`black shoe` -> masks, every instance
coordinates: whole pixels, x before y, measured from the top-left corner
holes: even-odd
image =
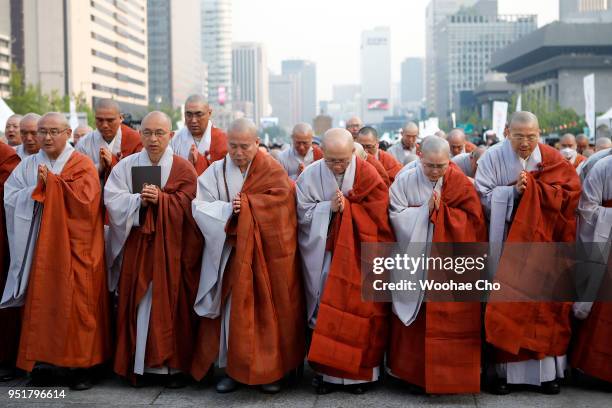
[[[496,395],[507,395],[511,393],[511,391],[509,385],[508,385],[506,380],[501,378],[497,378],[494,382],[491,389],[491,392]]]
[[[420,395],[418,396],[426,395],[426,392],[424,388],[420,386],[412,384],[409,384],[408,386],[409,392],[413,395]]]
[[[93,387],[93,382],[89,370],[85,369],[75,369],[71,371],[71,378],[70,389],[76,391],[80,391],[87,390]]]
[[[197,384],[201,387],[207,387],[214,384],[214,365],[211,365],[211,366],[205,375]]]
[[[0,382],[7,382],[12,380],[15,379],[16,375],[16,369],[11,367],[3,367],[1,368],[0,369]]]
[[[239,383],[230,377],[226,376],[220,380],[217,384],[216,387],[216,391],[219,393],[229,393],[233,392],[238,388],[239,384]]]
[[[320,395],[324,395],[329,394],[334,392],[338,389],[338,385],[331,383],[326,382],[321,379],[321,380],[317,386],[315,386],[315,390],[316,394]]]
[[[169,375],[165,384],[165,387],[171,389],[178,389],[186,387],[188,380],[188,379],[184,374],[180,373],[176,373],[176,374]]]
[[[131,387],[136,388],[142,388],[146,386],[147,384],[144,375],[141,375],[135,374],[132,378],[128,379],[128,381]]]
[[[557,380],[552,380],[554,381],[542,382],[540,387],[540,391],[542,394],[551,395],[556,395],[560,393],[561,389],[561,388]]]
[[[280,380],[275,382],[261,385],[260,388],[263,393],[270,394],[275,394],[281,391],[281,384]]]
[[[361,395],[367,392],[367,387],[365,383],[360,383],[362,384],[354,384],[345,386],[345,389],[350,393],[356,395]]]
[[[30,379],[26,385],[26,386],[31,387],[49,387],[54,385],[55,381],[52,374],[52,370],[45,368],[34,368],[30,375]]]

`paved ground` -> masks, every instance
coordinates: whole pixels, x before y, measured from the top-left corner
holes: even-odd
[[[484,393],[477,395],[449,396],[414,396],[401,387],[387,382],[363,395],[357,396],[342,392],[321,396],[315,395],[310,386],[312,373],[307,371],[302,382],[294,388],[284,390],[278,395],[265,395],[255,389],[245,387],[231,394],[217,394],[212,386],[202,388],[195,384],[179,390],[170,390],[160,386],[153,386],[135,389],[116,379],[105,380],[90,390],[77,392],[65,389],[65,399],[51,400],[37,399],[19,400],[9,399],[9,390],[31,390],[25,387],[27,380],[21,379],[8,383],[0,384],[0,407],[22,407],[26,404],[31,404],[36,407],[57,406],[78,406],[97,407],[122,406],[129,407],[150,405],[168,407],[253,407],[271,408],[352,407],[374,407],[378,408],[393,407],[403,408],[418,407],[501,407],[549,407],[553,408],[566,407],[578,408],[595,407],[612,407],[612,393],[595,390],[565,386],[559,396],[547,396],[527,391],[516,392],[510,395],[501,397]]]

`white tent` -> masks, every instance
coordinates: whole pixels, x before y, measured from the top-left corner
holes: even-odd
[[[598,127],[604,125],[609,126],[607,127],[612,128],[612,107],[611,109],[601,116],[597,117],[596,122],[596,126]]]
[[[0,131],[3,132],[6,126],[6,123],[9,117],[15,113],[12,110],[5,102],[1,97],[0,99]]]

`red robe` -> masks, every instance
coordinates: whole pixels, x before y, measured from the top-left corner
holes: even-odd
[[[59,176],[49,172],[45,186],[40,181],[31,197],[44,205],[40,228],[26,294],[17,367],[30,372],[36,362],[43,362],[62,367],[89,367],[102,363],[111,356],[111,339],[109,321],[110,314],[104,256],[104,236],[101,212],[101,190],[97,171],[90,159],[84,155],[75,151],[68,160]]]
[[[226,133],[222,130],[218,128],[212,127],[211,134],[211,141],[210,150],[204,154],[200,154],[195,166],[196,171],[199,176],[205,171],[212,162],[222,159],[226,156],[228,149],[228,141]],[[205,156],[210,155],[210,160]]]
[[[571,355],[571,363],[572,367],[577,368],[589,375],[598,378],[607,382],[612,383],[612,302],[595,302],[589,315],[585,321],[580,324]],[[611,287],[610,276],[610,267],[611,263],[608,259],[608,272],[605,279],[602,283],[602,287]],[[603,203],[603,206],[608,208],[612,207],[612,200]]]
[[[469,141],[466,141],[465,146],[465,151],[466,153],[470,153],[478,148],[477,147],[477,146]]]
[[[10,261],[4,212],[3,197],[4,184],[13,170],[20,163],[20,158],[12,147],[4,143],[0,143],[0,263],[0,290],[4,289]],[[9,365],[14,366],[17,355],[19,339],[20,323],[20,308],[8,308],[4,309],[0,309],[0,363],[5,363]]]
[[[576,168],[577,169],[579,165],[583,162],[587,160],[588,159],[584,156],[580,154],[577,154],[576,158],[573,164],[574,168]]]
[[[294,187],[282,166],[269,154],[258,152],[252,162],[241,192],[241,212],[230,219],[226,228],[229,240],[233,243],[234,248],[223,278],[222,289],[222,310],[231,291],[231,307],[228,351],[226,373],[239,382],[251,385],[271,383],[280,379],[287,373],[303,363],[305,344],[305,308],[297,248],[297,219]],[[198,380],[204,376],[219,354],[220,318],[213,319],[202,318],[196,352],[193,359],[192,375]]]
[[[539,143],[542,159],[540,170],[528,173],[527,189],[522,195],[509,230],[506,243],[545,242],[574,242],[576,235],[576,218],[575,213],[580,195],[581,185],[575,170],[554,148]],[[485,317],[486,340],[499,350],[497,357],[498,362],[509,362],[565,355],[571,334],[570,323],[571,302],[500,302],[490,301],[487,305]],[[515,268],[527,267],[540,273],[530,275],[529,288],[546,288],[550,282],[555,282],[556,268],[541,264],[540,258],[519,252],[529,250],[522,247],[505,248],[494,280],[501,282],[502,291],[492,294],[491,300],[498,295],[503,296],[504,288],[520,288],[527,283],[515,281],[520,277]]]
[[[397,174],[402,168],[402,164],[392,155],[382,150],[379,150],[379,155],[378,159],[385,169],[389,177],[390,183],[393,183]]]
[[[392,317],[388,364],[394,374],[407,382],[424,388],[427,393],[443,394],[466,393],[480,393],[481,303],[459,302],[428,302],[423,305],[415,322],[408,326],[404,325],[394,313]],[[450,166],[444,176],[440,209],[432,212],[430,220],[434,227],[433,242],[486,242],[487,236],[485,219],[479,198],[472,184],[459,168],[451,162]]]
[[[147,206],[144,225],[132,228],[125,245],[119,285],[119,300],[117,318],[117,340],[114,371],[121,376],[132,377],[136,344],[136,325],[137,307],[147,291],[149,282],[153,282],[152,303],[144,366],[151,367],[167,366],[187,373],[190,368],[198,317],[193,309],[198,286],[203,239],[191,214],[191,201],[195,198],[197,177],[193,166],[187,161],[175,155],[168,180],[160,194],[157,206]]]
[[[118,161],[132,154],[140,152],[143,148],[139,132],[124,124],[121,124],[121,149],[119,155],[112,155],[111,168],[105,169],[103,181],[107,180],[113,167],[118,163]]]
[[[389,196],[387,187],[374,167],[357,157],[354,185],[344,203],[344,211],[333,216],[329,237],[327,242],[332,252],[332,261],[321,299],[308,357],[310,363],[316,371],[332,376],[365,381],[372,380],[372,370],[381,365],[387,344],[389,303],[361,302],[362,277],[361,272],[361,242],[394,242],[394,237],[388,219]]]
[[[381,162],[376,159],[373,155],[369,154],[367,154],[367,159],[366,161],[374,167],[380,176],[387,187],[391,186],[391,182],[387,173]]]

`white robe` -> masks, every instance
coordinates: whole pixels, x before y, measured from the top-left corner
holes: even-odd
[[[612,155],[608,155],[595,163],[583,183],[583,189],[578,208],[578,241],[585,243],[600,243],[604,245],[595,247],[596,252],[601,253],[597,258],[602,257],[601,261],[606,262],[610,251],[612,222],[612,208],[602,207],[602,202],[612,199]],[[593,302],[577,302],[572,306],[575,316],[582,319],[586,318],[590,312]],[[600,280],[592,283],[599,284]]]
[[[505,239],[512,221],[512,213],[519,197],[515,187],[508,185],[517,181],[521,171],[536,171],[542,159],[541,152],[538,145],[528,159],[524,160],[517,155],[512,148],[510,141],[506,139],[501,143],[495,145],[488,149],[479,161],[475,179],[475,187],[481,198],[482,203],[489,221],[489,240],[491,253],[489,259],[491,279],[498,264]],[[557,357],[546,357],[541,360],[530,360],[510,363],[496,364],[497,374],[511,384],[529,384],[539,386],[543,382],[551,381],[557,378],[563,378],[565,368],[567,364],[565,355]]]
[[[410,150],[405,149],[401,141],[395,144],[388,148],[387,153],[392,154],[403,166],[417,159],[418,157],[416,153],[416,147]]]
[[[414,160],[407,164],[402,167],[398,173],[397,172],[396,178],[400,176],[402,174],[406,172],[419,166],[420,162],[420,158],[416,158],[418,159]]]
[[[14,169],[4,185],[4,203],[9,250],[11,255],[7,280],[3,293],[0,307],[18,307],[24,304],[31,266],[36,245],[42,216],[43,205],[34,201],[31,196],[38,182],[38,165],[45,164],[51,173],[59,175],[74,151],[73,147],[67,143],[64,149],[57,159],[53,163],[48,157],[46,153],[42,150],[35,154],[27,157]]]
[[[474,178],[475,174],[473,170],[471,157],[471,153],[463,153],[453,157],[452,160],[462,171],[467,177]]]
[[[25,147],[24,144],[21,144],[15,147],[16,154],[21,158],[19,159],[23,160],[27,157],[31,156],[31,154],[30,154],[25,151]]]
[[[429,244],[432,240],[434,227],[430,221],[429,202],[435,190],[440,195],[444,181],[442,177],[434,184],[425,176],[422,166],[418,165],[398,176],[390,188],[390,198],[389,217],[399,245],[400,253],[406,253],[418,258],[421,254],[429,255]],[[411,325],[416,319],[424,297],[424,291],[393,291],[393,311],[406,326]],[[405,274],[397,275],[392,271],[392,281],[398,281],[402,279],[408,279],[417,282],[426,279],[426,270],[419,268],[414,275],[409,276]]]
[[[181,128],[173,137],[170,141],[170,146],[177,155],[187,160],[189,159],[189,155],[192,145],[196,145],[197,149],[200,154],[205,155],[210,149],[212,137],[212,121],[209,119],[207,127],[199,143],[194,139],[187,127]],[[210,159],[210,155],[208,152],[207,159]]]
[[[290,147],[290,148],[283,151],[278,154],[276,158],[283,167],[289,176],[292,180],[296,180],[298,176],[298,168],[301,163],[306,167],[313,163],[314,159],[314,151],[312,147],[309,150],[305,156],[301,156],[295,151],[294,147]]]
[[[139,212],[141,204],[140,192],[133,192],[131,169],[137,166],[152,166],[152,164],[145,149],[140,152],[129,156],[123,159],[113,168],[104,188],[104,200],[109,217],[110,226],[106,241],[106,259],[108,271],[108,286],[110,291],[116,290],[119,282],[123,253],[123,248],[132,228],[140,226],[139,221]],[[134,366],[134,373],[141,374],[145,372],[168,373],[167,368],[157,369],[151,369],[144,366],[146,347],[152,301],[152,282],[150,282],[146,293],[137,308],[137,321],[136,348]],[[167,183],[173,163],[173,150],[168,146],[157,165],[161,167],[161,189]]]
[[[231,309],[231,293],[229,296],[224,309],[221,310],[222,283],[225,270],[233,247],[226,242],[225,226],[233,213],[232,199],[241,191],[248,174],[248,167],[244,175],[227,154],[224,159],[213,162],[198,178],[198,185],[196,198],[192,201],[192,210],[193,216],[204,237],[205,244],[201,267],[200,280],[194,309],[199,316],[210,318],[222,317],[218,365],[224,368],[227,364],[227,355],[229,343],[229,325]]]
[[[105,148],[111,152],[114,155],[118,156],[121,151],[122,132],[121,127],[119,127],[115,136],[110,143],[106,142],[100,133],[97,129],[89,133],[81,138],[75,147],[77,151],[86,155],[93,161],[97,169],[100,169],[100,148]]]
[[[339,189],[346,197],[353,188],[356,166],[356,158],[354,154],[343,176],[337,178],[322,159],[307,167],[297,179],[296,186],[298,225],[298,240],[301,257],[307,306],[307,316],[309,327],[315,329],[319,303],[326,283],[332,258],[331,253],[325,250],[332,213],[331,208],[331,201]],[[323,375],[323,381],[331,383],[347,385],[368,382]],[[376,381],[380,373],[380,367],[375,367],[372,373],[372,381]]]

